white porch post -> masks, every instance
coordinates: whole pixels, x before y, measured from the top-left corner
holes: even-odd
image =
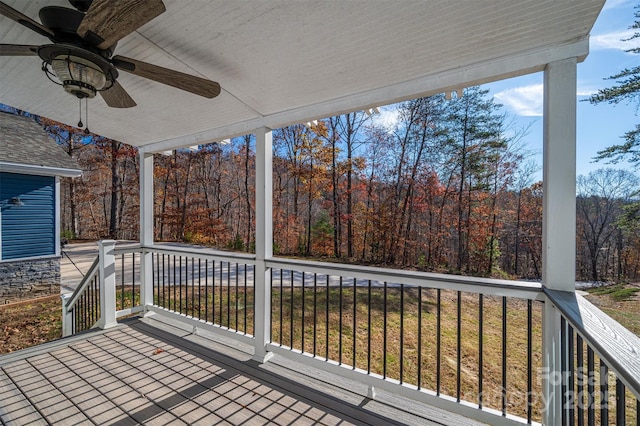
[[[575,292],[576,220],[576,75],[576,57],[548,64],[544,72],[544,100],[543,181],[542,274],[543,285],[548,289]],[[547,300],[543,314],[543,368],[542,387],[545,406],[543,423],[549,425],[560,424],[563,413],[561,389],[561,360],[564,355],[561,351],[561,331],[560,312]]]
[[[153,180],[154,160],[153,154],[141,152],[140,155],[140,242],[142,249],[140,265],[141,269],[140,273],[141,281],[141,303],[146,312],[148,306],[153,305],[153,278],[152,253],[146,251],[146,248],[153,245],[154,196],[153,191],[154,184]]]
[[[66,306],[68,301],[71,297],[71,293],[61,294],[62,312],[62,336],[65,337],[73,335],[73,317],[72,312],[69,311]]]
[[[256,239],[255,244],[256,262],[254,274],[255,309],[255,347],[254,360],[262,363],[267,361],[272,355],[265,349],[270,340],[271,285],[270,276],[270,269],[266,266],[265,261],[273,256],[272,203],[272,134],[269,128],[261,128],[256,131]]]
[[[543,228],[542,277],[544,286],[557,290],[575,292],[576,210],[576,62],[574,58],[549,64],[544,73],[544,119],[543,174],[544,189],[543,202]]]
[[[114,251],[116,242],[113,240],[103,240],[98,242],[99,252],[100,297],[100,318],[97,325],[100,329],[105,329],[117,326],[116,316],[116,309],[115,288],[116,284],[115,269],[115,258]]]

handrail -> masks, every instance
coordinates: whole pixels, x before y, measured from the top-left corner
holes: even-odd
[[[67,309],[74,305],[75,303],[98,272],[99,261],[99,257],[97,255],[94,261],[80,283],[76,288],[69,299],[67,300],[66,305]]]
[[[538,282],[517,281],[422,272],[348,264],[337,264],[333,263],[274,257],[266,260],[266,266],[274,268],[284,268],[299,269],[303,267],[310,272],[329,274],[349,275],[355,278],[376,280],[382,282],[399,282],[424,287],[450,289],[501,296],[506,296],[527,299],[537,299],[541,297],[542,285]],[[222,260],[235,262],[240,261],[249,264],[255,264],[255,255],[242,253],[220,251],[207,248],[180,247],[158,244],[143,246],[141,250],[159,253],[193,255],[206,259]],[[118,250],[130,251],[132,248]]]
[[[230,252],[215,250],[208,248],[192,247],[180,247],[169,245],[154,244],[154,245],[140,247],[144,251],[169,254],[178,254],[193,255],[203,259],[216,260],[222,260],[234,262],[240,262],[248,264],[255,264],[256,255],[253,254]]]
[[[266,267],[299,270],[330,275],[339,275],[368,280],[391,283],[402,283],[422,287],[458,290],[473,293],[481,293],[489,295],[513,297],[525,299],[540,299],[542,295],[542,287],[541,283],[484,278],[404,270],[348,264],[337,264],[333,263],[283,258],[273,258],[266,260]]]
[[[141,245],[130,245],[126,246],[119,246],[121,247],[116,246],[113,251],[114,255],[130,253],[138,253],[143,251]]]
[[[552,303],[556,306],[571,325],[616,374],[625,385],[640,400],[640,338],[614,320],[584,298],[571,292],[556,291],[543,288],[544,293]]]

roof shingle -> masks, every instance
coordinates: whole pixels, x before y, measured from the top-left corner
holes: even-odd
[[[74,170],[80,169],[75,160],[65,153],[47,133],[31,118],[0,112],[0,162],[16,164]]]

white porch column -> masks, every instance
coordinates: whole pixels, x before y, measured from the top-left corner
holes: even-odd
[[[271,285],[270,276],[270,268],[266,267],[265,260],[272,257],[273,251],[272,204],[272,134],[269,128],[261,128],[256,131],[256,237],[255,246],[256,260],[254,275],[255,309],[255,348],[254,359],[262,363],[267,361],[272,355],[266,351],[266,346],[270,340]]]
[[[104,329],[110,328],[118,325],[115,317],[116,311],[115,289],[116,283],[115,258],[114,251],[116,242],[113,240],[103,240],[98,242],[99,252],[99,262],[100,292],[100,318],[97,324],[99,328]]]
[[[141,281],[141,303],[146,312],[146,307],[153,304],[153,278],[152,253],[147,252],[146,248],[153,245],[154,197],[154,190],[153,173],[154,167],[153,154],[141,152],[140,155],[140,242],[142,249],[140,265],[141,269],[140,273]]]
[[[544,193],[543,197],[542,278],[544,286],[556,290],[575,291],[576,207],[576,58],[550,63],[544,71],[544,110],[543,171]]]
[[[548,64],[544,72],[544,88],[543,185],[542,270],[542,284],[549,289],[575,292],[576,220],[576,83],[576,58],[571,58]],[[547,425],[560,424],[563,415],[561,382],[562,377],[561,360],[564,355],[561,351],[561,321],[560,312],[547,299],[543,313],[543,359],[542,388],[545,406],[543,414],[543,423]]]

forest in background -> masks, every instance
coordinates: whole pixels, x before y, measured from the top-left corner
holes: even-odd
[[[300,256],[429,271],[509,278],[540,279],[541,271],[542,183],[536,180],[540,172],[524,142],[528,130],[515,128],[494,99],[477,86],[448,101],[441,94],[397,104],[397,120],[389,128],[372,119],[371,112],[357,112],[273,131],[273,199],[274,255]],[[222,145],[215,143],[155,156],[155,237],[157,241],[178,241],[240,251],[253,251],[255,219],[255,141],[251,134]],[[84,170],[81,178],[62,180],[62,228],[66,238],[96,239],[100,238],[137,239],[139,214],[139,161],[135,147],[85,133],[41,118],[41,123]],[[577,279],[592,281],[637,281],[640,274],[639,179],[630,171],[605,168],[577,178]]]

